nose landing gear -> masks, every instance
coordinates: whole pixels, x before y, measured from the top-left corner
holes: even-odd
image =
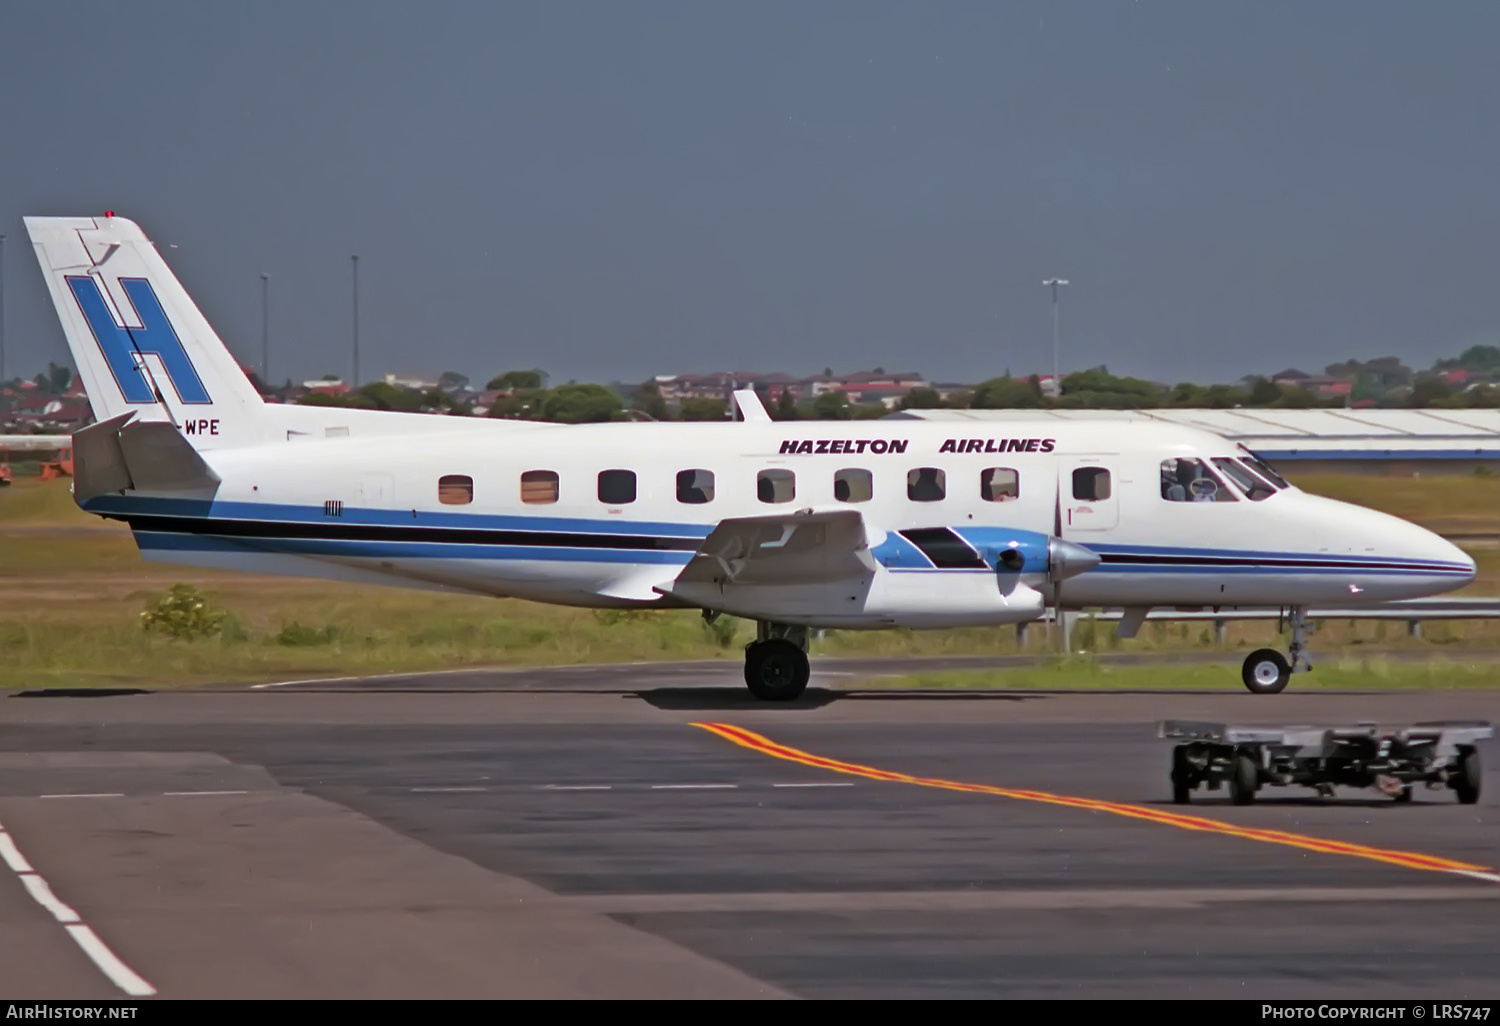
[[[808,629],[803,626],[759,621],[757,625],[757,639],[746,647],[744,675],[747,686],[756,698],[766,701],[790,701],[802,695],[811,674],[807,653]]]
[[[1305,606],[1291,606],[1288,621],[1291,627],[1292,637],[1287,658],[1271,648],[1252,651],[1242,666],[1242,679],[1249,692],[1260,694],[1275,694],[1285,689],[1293,673],[1312,671],[1312,662],[1306,650],[1306,640],[1309,632]]]

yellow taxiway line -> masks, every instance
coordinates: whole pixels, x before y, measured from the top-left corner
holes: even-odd
[[[1221,834],[1253,841],[1375,861],[1419,870],[1452,873],[1499,882],[1500,877],[1487,867],[1421,853],[1379,848],[1281,831],[1246,827],[1204,817],[1167,811],[1147,806],[911,775],[820,756],[782,745],[754,732],[730,724],[702,722],[693,724],[733,743],[768,756],[824,770],[876,780],[968,793],[982,794],[1111,814],[1191,831]]]

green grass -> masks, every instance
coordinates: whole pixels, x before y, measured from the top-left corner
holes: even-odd
[[[1112,667],[1084,657],[1054,661],[1038,667],[976,671],[946,671],[860,682],[865,687],[896,688],[1036,690],[1239,690],[1238,663]],[[1359,659],[1344,658],[1319,664],[1313,672],[1294,675],[1289,687],[1299,692],[1388,689],[1393,690],[1447,690],[1492,688],[1500,684],[1500,662],[1440,658],[1416,663],[1398,662],[1378,657]]]

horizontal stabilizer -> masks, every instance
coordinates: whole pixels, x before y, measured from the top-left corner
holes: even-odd
[[[80,502],[100,495],[128,490],[134,487],[120,443],[120,428],[135,416],[134,412],[128,412],[80,430],[72,436],[74,463],[74,480],[73,489],[75,500]]]
[[[128,490],[156,492],[214,492],[221,480],[176,427],[169,422],[132,420],[134,413],[126,413],[80,431],[74,435],[75,500],[81,502],[99,495]]]

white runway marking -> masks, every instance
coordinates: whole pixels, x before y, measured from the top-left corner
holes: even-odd
[[[1500,873],[1477,871],[1453,870],[1454,875],[1460,875],[1477,879],[1492,883],[1500,883]]]
[[[80,918],[75,910],[61,901],[54,895],[46,881],[34,872],[20,874],[21,881],[34,900],[55,917],[58,921],[66,924],[79,922]]]
[[[560,785],[551,784],[542,786],[538,789],[544,790],[567,791],[605,791],[612,790],[612,785]]]
[[[156,993],[155,988],[123,963],[97,936],[88,925],[78,924],[64,927],[70,935],[114,984],[130,996],[150,996]]]
[[[25,858],[19,851],[10,835],[6,833],[0,833],[0,855],[11,870],[19,874],[34,872],[32,868]]]
[[[451,793],[482,792],[488,789],[481,786],[456,786],[454,787],[414,787],[410,789],[412,792],[421,793]]]
[[[665,784],[651,785],[651,790],[696,790],[719,789],[736,789],[739,785],[730,783],[705,783],[703,784]]]
[[[209,796],[242,795],[250,793],[245,790],[204,790],[202,791],[190,791],[164,792],[162,796]]]
[[[11,870],[15,872],[29,895],[61,924],[70,936],[112,983],[130,996],[141,997],[157,994],[156,989],[119,959],[81,919],[76,911],[57,897],[43,877],[37,874],[19,850],[10,834],[0,824],[0,855]],[[123,795],[66,795],[57,797],[114,797]]]
[[[38,797],[45,799],[78,798],[104,798],[123,797],[124,793],[91,793],[73,794],[70,793],[66,794],[43,794]]]
[[[853,787],[855,784],[848,782],[805,782],[803,783],[774,783],[772,786],[776,788],[819,788],[842,787]]]

